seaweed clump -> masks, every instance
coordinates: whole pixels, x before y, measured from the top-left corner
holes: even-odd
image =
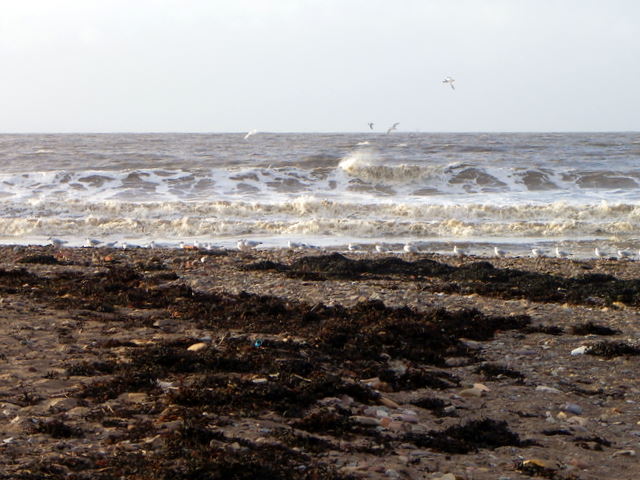
[[[522,441],[518,435],[510,430],[506,422],[489,419],[473,420],[463,425],[454,425],[442,431],[431,431],[425,434],[410,433],[406,434],[405,439],[421,448],[431,448],[437,451],[455,454],[465,454],[483,449],[493,449],[504,446],[527,446],[532,444],[528,441]]]
[[[608,336],[615,335],[621,333],[620,331],[606,326],[596,324],[592,321],[572,326],[571,329],[571,333],[578,335],[593,335]]]
[[[480,373],[488,379],[500,379],[506,377],[515,379],[519,381],[524,380],[525,376],[520,372],[498,364],[490,363],[485,363],[485,364],[478,366],[475,370],[476,373]]]
[[[51,255],[29,255],[18,260],[18,263],[29,264],[57,265],[62,263],[55,257]]]
[[[635,356],[640,355],[640,348],[622,341],[602,341],[588,347],[585,353],[596,356],[601,356],[607,358],[611,358],[619,356]]]
[[[61,438],[82,437],[84,434],[83,430],[78,427],[70,426],[58,419],[54,419],[49,421],[39,423],[34,426],[35,432],[48,434],[55,438]]]

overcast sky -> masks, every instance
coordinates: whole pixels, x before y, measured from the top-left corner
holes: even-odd
[[[0,132],[228,132],[255,129],[262,131],[360,131],[372,120],[381,131],[397,121],[403,131],[640,131],[640,2],[636,0],[101,0],[0,0]],[[456,79],[455,92],[441,81],[448,74]]]

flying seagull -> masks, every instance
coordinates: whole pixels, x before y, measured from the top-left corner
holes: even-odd
[[[373,130],[374,124],[373,122],[369,122],[368,125],[371,130]]]
[[[393,124],[386,132],[388,134],[393,131],[397,129],[397,127],[399,124],[399,122],[397,122]]]
[[[449,76],[447,76],[442,82],[442,83],[449,84],[454,91],[455,89],[454,85],[455,79]]]
[[[252,129],[244,136],[244,140],[246,140],[253,135],[256,135],[254,134],[258,133],[256,129]]]

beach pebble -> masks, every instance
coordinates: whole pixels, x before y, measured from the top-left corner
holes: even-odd
[[[400,478],[400,475],[396,470],[392,469],[388,469],[385,471],[385,475],[390,478],[396,478],[394,479]]]
[[[364,416],[352,416],[351,418],[353,421],[362,425],[372,426],[376,426],[380,425],[380,421],[378,419],[370,417]]]
[[[412,424],[416,424],[420,421],[416,415],[406,414],[402,414],[399,418],[400,421]]]
[[[81,418],[87,415],[92,410],[88,407],[79,406],[74,408],[73,408],[66,412],[65,415],[71,418]]]
[[[436,480],[457,480],[458,478],[455,474],[451,473],[448,473],[436,478],[438,479]]]
[[[399,407],[401,406],[394,401],[386,397],[380,397],[379,400],[381,404],[387,407],[395,409],[401,408]]]
[[[576,416],[572,416],[568,418],[567,417],[566,422],[572,425],[583,427],[588,423],[588,419],[582,417]]]
[[[624,456],[635,457],[636,455],[636,451],[631,449],[626,449],[628,450],[619,450],[613,453],[612,457]]]
[[[63,410],[66,411],[72,409],[78,405],[78,401],[73,398],[65,397],[59,397],[61,398],[56,398],[48,400],[44,403],[44,407],[47,409]]]
[[[197,352],[207,348],[208,344],[204,342],[201,342],[193,344],[187,348],[188,351]]]
[[[472,388],[465,389],[459,392],[459,395],[463,397],[480,397],[484,395],[485,394],[485,390],[474,387]]]
[[[575,414],[576,415],[580,415],[583,413],[583,409],[578,405],[573,403],[567,403],[562,407],[562,411]]]
[[[573,356],[576,356],[585,354],[588,348],[588,347],[583,345],[572,350],[570,354]]]
[[[406,363],[400,360],[394,360],[389,362],[389,369],[397,375],[400,376],[405,374],[407,370],[407,366]]]
[[[118,398],[118,400],[128,403],[144,403],[148,397],[146,393],[133,392],[133,393],[128,392],[121,394]]]
[[[560,390],[553,387],[551,387],[543,385],[538,385],[535,390],[544,393],[552,393],[557,394],[562,393]]]

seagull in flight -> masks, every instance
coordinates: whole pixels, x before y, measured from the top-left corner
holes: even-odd
[[[255,129],[251,129],[244,137],[244,140],[246,140],[253,135],[254,135],[259,132]]]
[[[373,122],[369,122],[368,125],[371,130],[373,130],[374,124]]]
[[[455,79],[449,76],[447,76],[442,82],[442,83],[449,84],[454,91],[455,89],[454,85]]]
[[[386,132],[388,134],[393,131],[397,129],[397,127],[399,124],[399,122],[397,122],[393,124]]]

